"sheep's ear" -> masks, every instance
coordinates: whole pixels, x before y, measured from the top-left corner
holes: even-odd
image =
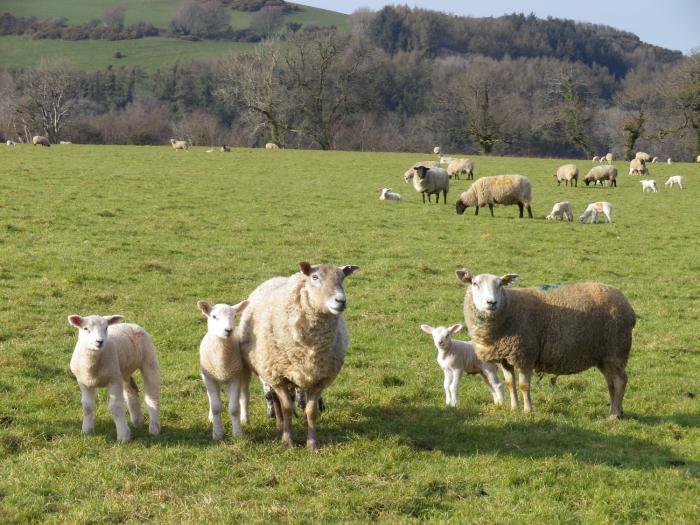
[[[311,264],[305,261],[303,261],[299,263],[299,267],[302,273],[306,275],[310,275],[312,270]]]
[[[421,330],[427,333],[432,335],[433,329],[430,325],[425,324],[421,324],[420,326]]]
[[[471,284],[473,276],[470,273],[466,268],[463,268],[463,269],[455,271],[455,273],[457,277],[460,281],[461,282],[466,285]]]
[[[232,307],[237,315],[238,314],[244,310],[249,304],[249,300],[245,300],[241,302],[232,306]]]
[[[113,315],[109,316],[105,316],[103,317],[107,322],[108,326],[111,325],[118,324],[124,322],[124,317],[121,315]]]
[[[506,274],[501,277],[501,282],[502,286],[508,286],[518,280],[520,276],[517,274]]]
[[[456,333],[462,330],[463,326],[460,324],[457,324],[450,326],[448,330],[452,334]]]
[[[200,310],[205,316],[209,317],[209,316],[211,312],[211,305],[205,301],[197,301],[197,306]]]
[[[83,319],[81,316],[77,315],[69,315],[67,319],[69,324],[75,327],[80,328],[82,325]]]
[[[345,277],[346,277],[352,274],[359,269],[359,266],[353,265],[346,265],[342,267],[341,268],[341,269]]]

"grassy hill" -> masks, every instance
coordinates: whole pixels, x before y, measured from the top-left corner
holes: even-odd
[[[637,177],[628,177],[621,161],[618,188],[556,186],[551,176],[560,160],[476,157],[476,176],[518,172],[532,179],[535,220],[517,219],[517,207],[496,207],[494,219],[486,212],[456,216],[453,202],[469,181],[454,181],[446,205],[427,205],[401,178],[407,166],[427,155],[305,151],[236,150],[230,154],[174,151],[169,147],[0,147],[0,368],[0,522],[80,522],[411,523],[415,522],[688,523],[697,522],[700,467],[698,316],[700,312],[697,203],[700,196],[696,164],[651,165],[652,176],[662,183],[668,175],[685,174],[689,188],[642,194]],[[432,340],[419,330],[419,323],[444,324],[461,322],[464,289],[452,272],[463,265],[477,272],[519,272],[522,286],[600,279],[623,290],[639,315],[629,365],[624,420],[607,422],[607,387],[598,370],[560,378],[556,386],[533,379],[533,415],[495,407],[478,377],[462,378],[459,408],[446,408]],[[325,395],[327,410],[319,420],[320,454],[311,456],[304,448],[304,424],[295,421],[296,448],[284,450],[266,415],[258,381],[252,383],[251,420],[239,438],[212,444],[206,396],[198,371],[198,345],[206,327],[196,300],[238,302],[267,277],[294,273],[300,260],[358,264],[362,268],[345,283],[349,306],[345,316],[352,340],[343,370]],[[129,445],[117,445],[104,391],[98,395],[95,435],[80,436],[80,392],[67,367],[77,334],[65,321],[70,313],[120,313],[152,332],[162,367],[162,436],[151,439],[142,427]],[[613,225],[545,222],[553,201],[570,200],[577,216],[587,203],[605,199],[613,203]],[[379,202],[376,189],[387,184],[403,194],[403,203]],[[576,162],[583,172],[591,163]]]

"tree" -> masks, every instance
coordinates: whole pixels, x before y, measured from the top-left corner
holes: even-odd
[[[202,2],[194,0],[189,0],[176,14],[170,23],[172,30],[176,33],[187,35],[193,35],[201,37],[214,37],[224,32],[230,28],[228,24],[230,13],[229,8],[219,0],[206,0]]]
[[[284,16],[284,8],[279,6],[270,6],[268,7],[264,7],[252,15],[250,23],[250,29],[265,39],[272,37],[282,24]]]
[[[593,157],[593,151],[588,142],[588,131],[591,120],[591,115],[584,98],[586,88],[584,84],[574,82],[573,75],[567,75],[562,78],[555,78],[550,81],[551,87],[550,95],[554,98],[555,103],[554,107],[555,121],[562,130],[568,142],[582,150],[587,158]]]
[[[112,5],[114,6],[109,6],[104,9],[101,18],[102,21],[105,25],[117,27],[124,26],[125,18],[125,14],[126,8],[122,5]]]
[[[678,129],[689,127],[695,135],[695,156],[700,155],[700,51],[696,51],[680,69],[676,82],[672,89],[672,106],[683,115],[684,122]]]

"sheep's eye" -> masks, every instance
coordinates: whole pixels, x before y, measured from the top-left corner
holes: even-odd
[[[86,327],[84,327],[83,330],[87,332],[89,332],[89,329]]]
[[[319,280],[319,276],[315,274],[313,274],[312,277],[312,279],[317,281]]]
[[[215,315],[214,315],[211,317],[215,320],[218,320],[218,317]]]

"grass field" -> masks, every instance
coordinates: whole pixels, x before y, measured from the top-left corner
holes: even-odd
[[[555,523],[697,522],[700,505],[699,271],[697,202],[700,197],[700,165],[652,165],[652,175],[662,184],[669,174],[685,174],[689,188],[643,195],[637,178],[621,175],[618,189],[556,187],[552,175],[560,160],[476,157],[476,176],[517,172],[532,178],[535,220],[517,219],[517,207],[496,207],[494,219],[487,214],[456,216],[453,203],[468,181],[455,182],[445,205],[425,205],[401,177],[408,165],[428,155],[297,151],[236,150],[228,155],[154,147],[21,147],[0,149],[0,459],[0,522],[99,522],[349,522],[408,523],[413,521]],[[622,289],[638,313],[623,420],[607,422],[607,388],[598,371],[533,384],[534,415],[494,407],[483,384],[473,377],[462,379],[459,409],[444,407],[441,376],[429,336],[419,331],[421,321],[435,325],[460,322],[464,289],[452,272],[465,265],[475,272],[520,273],[519,286],[598,279]],[[303,446],[305,432],[300,421],[295,424],[296,447],[285,451],[265,413],[258,382],[253,382],[251,421],[241,439],[211,444],[205,391],[198,373],[197,347],[206,327],[196,300],[238,302],[267,277],[294,273],[300,260],[358,264],[362,268],[345,282],[349,303],[346,318],[352,341],[343,371],[325,395],[327,408],[319,422],[320,455],[310,455]],[[162,437],[152,439],[142,427],[128,445],[118,445],[103,391],[98,397],[95,435],[81,436],[79,390],[67,367],[77,334],[65,321],[71,313],[119,313],[149,329],[157,345],[162,369]],[[589,201],[612,201],[614,224],[549,223],[543,219],[555,201],[570,199],[578,216]],[[405,197],[403,203],[378,202],[376,189],[388,184]],[[581,171],[591,163],[578,160]]]

